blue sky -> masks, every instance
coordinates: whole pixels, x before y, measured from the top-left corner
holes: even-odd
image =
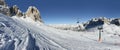
[[[46,24],[75,24],[78,17],[80,21],[83,22],[95,17],[100,17],[115,18],[120,18],[120,0],[6,0],[6,1],[9,6],[18,5],[19,8],[24,12],[26,11],[29,6],[35,6],[40,10],[42,18]]]

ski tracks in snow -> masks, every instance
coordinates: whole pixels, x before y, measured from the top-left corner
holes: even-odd
[[[36,40],[39,40],[39,42],[43,41],[44,43],[42,44],[47,43],[47,46],[49,46],[50,45],[55,47],[63,50],[67,50],[67,49],[63,47],[52,39],[51,39],[42,33],[33,34],[35,35]],[[48,45],[48,44],[49,44],[49,45]]]

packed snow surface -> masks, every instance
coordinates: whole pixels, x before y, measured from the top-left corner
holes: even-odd
[[[102,34],[102,43],[98,42],[98,35],[99,31],[98,30],[94,29],[91,30],[95,30],[97,31],[93,31],[87,32],[89,31],[76,32],[68,30],[62,30],[53,28],[49,26],[47,26],[43,24],[39,24],[38,22],[34,22],[26,21],[26,20],[19,17],[13,17],[11,18],[4,15],[0,14],[0,50],[120,50],[120,27],[113,25],[103,25],[104,27]]]

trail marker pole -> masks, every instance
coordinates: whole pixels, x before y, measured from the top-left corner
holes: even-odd
[[[102,43],[100,42],[102,42],[101,35],[103,27],[101,26],[102,27],[98,27],[99,33],[99,37],[98,42]]]

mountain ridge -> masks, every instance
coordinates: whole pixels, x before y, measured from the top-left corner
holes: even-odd
[[[76,31],[67,30],[63,30],[57,29],[47,25],[43,24],[41,18],[38,16],[40,16],[39,12],[40,13],[34,6],[29,7],[27,13],[22,13],[17,6],[13,6],[11,9],[11,11],[9,11],[9,7],[3,6],[1,4],[0,10],[1,14],[0,12],[0,50],[119,50],[120,48],[120,34],[119,32],[120,28],[118,22],[119,24],[119,19],[109,19],[111,20],[104,18],[95,18],[85,23],[80,24],[78,23],[72,26],[69,26],[73,28],[71,28],[67,25],[64,26],[67,27],[67,29],[71,29]],[[102,41],[100,42],[98,41],[99,33],[98,26],[102,26],[103,28],[102,32],[101,33]],[[82,28],[84,29],[82,30],[78,30]],[[13,14],[9,14],[9,12],[11,13]],[[87,30],[83,30],[87,28]],[[90,32],[88,31],[89,29],[90,31]],[[63,25],[61,25],[62,26],[63,28]],[[38,19],[39,17],[40,19]]]
[[[27,11],[25,13],[21,11],[17,5],[13,5],[12,7],[7,6],[7,5],[4,0],[0,0],[0,4],[1,2],[0,7],[0,13],[4,14],[11,17],[14,16],[20,17],[24,18],[29,17],[32,19],[34,20],[32,21],[39,21],[40,23],[44,23],[42,20],[42,18],[40,14],[40,11],[34,6],[29,6]]]

